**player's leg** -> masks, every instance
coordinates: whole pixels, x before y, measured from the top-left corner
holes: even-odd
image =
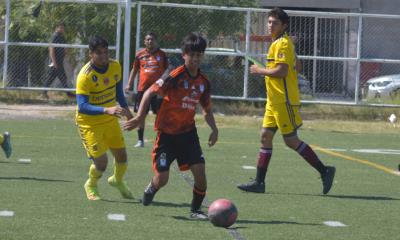
[[[294,106],[286,105],[286,112],[280,113],[278,124],[281,130],[285,144],[290,148],[296,151],[300,155],[314,168],[320,173],[323,185],[323,192],[324,194],[328,193],[332,185],[335,172],[335,168],[330,166],[326,166],[322,163],[317,155],[309,145],[299,139],[297,133],[297,129],[302,125],[302,121],[301,117],[299,113],[299,106]]]
[[[101,177],[106,168],[108,159],[106,153],[105,153],[100,156],[92,159],[93,161],[89,168],[88,180],[85,182],[84,187],[88,200],[92,200],[94,201],[99,200],[101,199],[98,191],[98,181]]]
[[[102,175],[106,168],[108,159],[106,154],[107,150],[107,147],[103,140],[103,134],[104,128],[99,127],[95,128],[84,128],[78,125],[79,134],[82,140],[83,145],[86,150],[88,157],[93,161],[89,168],[89,179],[85,182],[84,187],[86,195],[89,200],[100,200],[100,196],[98,192],[97,184]]]
[[[57,76],[57,68],[53,67],[49,67],[47,74],[47,76],[44,83],[44,87],[48,88],[53,82]],[[47,90],[43,91],[42,96],[43,98],[48,99]]]
[[[137,132],[138,136],[138,140],[135,146],[134,146],[135,148],[144,147],[144,131],[145,121],[142,121],[139,126]],[[144,93],[143,91],[138,91],[135,97],[134,110],[135,113],[137,113]]]
[[[256,179],[244,184],[240,184],[236,187],[244,191],[259,193],[265,193],[265,179],[270,160],[272,156],[273,144],[273,139],[277,130],[277,126],[274,114],[271,107],[267,106],[263,121],[263,127],[261,131],[261,145],[259,151],[257,162],[257,168]]]
[[[9,132],[5,132],[2,134],[0,134],[0,143],[1,147],[3,150],[6,156],[6,158],[9,158],[11,156],[12,152],[11,140],[11,136]]]
[[[124,139],[121,129],[117,120],[115,120],[103,125],[105,129],[104,134],[104,140],[106,144],[112,153],[114,157],[114,168],[113,175],[108,178],[108,183],[112,186],[118,189],[122,196],[123,197],[132,200],[133,196],[125,181],[123,179],[127,170],[127,156]]]
[[[174,145],[173,137],[174,136],[158,132],[154,145],[152,155],[152,167],[155,174],[150,182],[146,188],[144,192],[142,200],[142,204],[146,206],[152,202],[154,197],[158,190],[164,186],[168,183],[169,176],[169,172],[170,164],[175,160],[175,155],[172,150],[170,146]]]
[[[193,196],[191,204],[191,209],[190,209],[192,218],[203,219],[207,219],[208,217],[205,213],[200,210],[201,208],[202,203],[206,195],[207,184],[205,170],[205,164],[203,163],[200,163],[189,166],[194,178],[193,195]]]

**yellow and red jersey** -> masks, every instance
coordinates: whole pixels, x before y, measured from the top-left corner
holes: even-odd
[[[195,121],[194,119],[197,105],[199,102],[203,109],[207,110],[211,109],[210,86],[208,79],[199,71],[197,76],[191,77],[184,65],[182,65],[171,72],[168,78],[164,81],[158,81],[151,86],[151,90],[164,97],[155,122],[155,130],[169,134],[178,134],[190,131],[195,127]]]
[[[164,72],[168,67],[168,61],[165,52],[159,49],[153,52],[149,52],[146,48],[137,52],[133,65],[134,69],[139,70],[139,74],[138,91],[144,91],[152,85],[155,81],[159,79]]]

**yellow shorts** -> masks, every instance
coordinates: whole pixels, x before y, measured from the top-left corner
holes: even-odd
[[[118,149],[125,148],[124,140],[120,126],[117,119],[116,119],[109,122],[91,127],[83,126],[78,125],[79,134],[82,140],[84,146],[87,152],[89,158],[97,158],[103,155],[110,148],[114,149]]]
[[[281,103],[283,104],[266,105],[266,109],[263,121],[263,128],[278,128],[283,136],[290,136],[296,134],[296,130],[302,125],[302,121],[299,110],[300,106],[296,106],[285,104],[287,103]]]

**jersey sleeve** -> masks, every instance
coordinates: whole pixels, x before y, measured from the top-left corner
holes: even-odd
[[[207,110],[211,109],[211,92],[210,85],[207,81],[206,83],[205,85],[205,89],[200,99],[200,103],[203,109],[207,111]]]
[[[87,76],[84,74],[82,74],[80,73],[77,78],[76,93],[76,94],[85,95],[90,95],[90,89],[89,82],[87,80]]]
[[[289,47],[287,42],[286,41],[282,41],[276,46],[275,53],[275,57],[274,55],[275,61],[275,63],[285,63],[289,65]]]

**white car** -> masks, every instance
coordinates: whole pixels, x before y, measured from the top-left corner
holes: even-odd
[[[366,82],[367,89],[367,93],[366,94],[367,98],[391,97],[393,97],[399,94],[400,94],[400,74],[395,74],[397,75],[390,75],[382,76],[374,78],[371,79]]]

